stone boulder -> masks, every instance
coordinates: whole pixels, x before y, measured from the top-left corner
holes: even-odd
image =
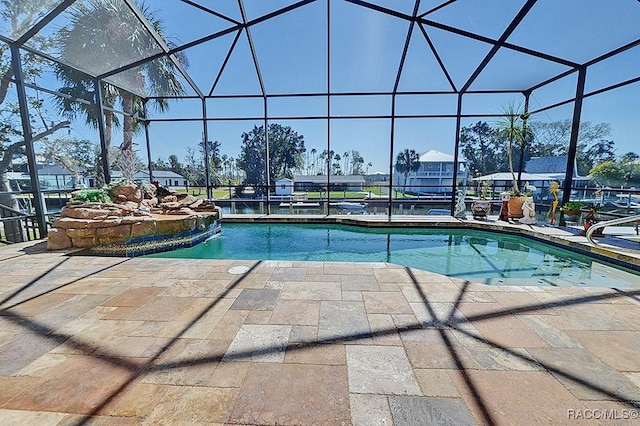
[[[155,197],[154,197],[147,199],[145,198],[142,202],[141,204],[149,208],[153,208],[158,206],[158,199]]]
[[[114,200],[116,200],[119,202],[131,202],[140,203],[143,199],[143,195],[142,188],[140,184],[132,183],[117,186],[110,190],[110,194]]]
[[[197,198],[189,194],[181,194],[181,195],[177,197],[177,201],[183,206],[188,206],[194,203],[199,200]]]
[[[59,219],[54,222],[50,231],[46,247],[50,250],[74,249],[100,247],[116,247],[120,256],[124,253],[124,247],[133,239],[152,237],[155,241],[159,237],[169,239],[176,235],[186,231],[205,230],[207,225],[220,218],[220,210],[213,214],[197,213],[187,205],[199,206],[209,201],[185,197],[181,197],[183,203],[176,201],[162,205],[158,209],[154,209],[156,214],[143,210],[149,208],[143,204],[153,201],[145,199],[143,203],[128,201],[124,204],[102,203],[89,203],[73,202],[64,207]]]
[[[168,203],[177,202],[177,196],[175,195],[169,195],[159,198],[161,204],[162,203]]]
[[[158,189],[155,185],[151,184],[152,185],[145,185],[143,188],[143,198],[146,199],[153,199],[157,197]]]
[[[67,234],[67,232],[63,229],[51,228],[48,232],[47,249],[52,250],[60,250],[67,249],[72,247],[72,242],[71,238]]]

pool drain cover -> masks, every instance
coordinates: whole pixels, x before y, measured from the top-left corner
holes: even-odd
[[[239,275],[244,274],[249,271],[249,267],[245,266],[236,266],[231,268],[227,271],[231,274],[235,275]]]

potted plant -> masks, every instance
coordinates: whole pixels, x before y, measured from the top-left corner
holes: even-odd
[[[480,199],[474,201],[471,205],[471,209],[474,219],[484,219],[490,213],[491,209],[491,202],[487,198],[487,193],[490,187],[491,183],[488,181],[483,181],[481,185],[480,194]]]
[[[564,217],[566,222],[578,222],[580,218],[581,214],[581,210],[586,207],[584,203],[580,201],[568,201],[560,207],[560,211],[563,212]]]
[[[531,132],[527,127],[527,121],[528,115],[520,112],[518,107],[513,103],[509,103],[503,110],[503,116],[500,122],[498,123],[499,133],[507,142],[507,153],[509,168],[512,178],[512,187],[509,193],[510,197],[508,203],[508,218],[523,218],[522,206],[526,200],[526,195],[520,191],[513,163],[513,152],[514,144],[517,143],[520,148],[521,161],[522,160],[527,139]]]

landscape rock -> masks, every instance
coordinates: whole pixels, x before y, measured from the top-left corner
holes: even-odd
[[[177,202],[177,200],[178,200],[176,195],[167,195],[169,196],[164,196],[160,198],[160,202],[163,203]]]
[[[153,198],[144,199],[141,204],[150,208],[153,208],[157,206],[158,204],[158,198],[156,197],[151,197]]]
[[[175,210],[169,210],[165,212],[165,214],[170,215],[195,215],[195,211],[187,207],[182,207],[182,208]]]
[[[173,236],[188,231],[198,230],[203,231],[220,216],[221,211],[212,201],[200,199],[188,194],[174,195],[163,196],[168,201],[158,204],[158,198],[154,197],[139,201],[132,201],[128,198],[123,204],[93,202],[89,203],[77,202],[70,202],[61,210],[60,218],[53,223],[47,243],[48,250],[59,250],[77,248],[89,248],[103,245],[126,244],[134,238]],[[126,185],[131,191],[123,191],[117,199],[122,200],[125,194],[134,193],[134,198],[138,197],[133,189],[136,185]],[[210,210],[217,213],[211,216],[196,211]]]
[[[127,184],[119,185],[111,189],[110,193],[112,198],[116,199],[120,202],[121,197],[125,197],[123,201],[130,201],[138,203],[142,202],[143,196],[142,189],[140,184],[132,183]]]
[[[67,249],[72,247],[72,243],[71,239],[63,229],[51,228],[53,229],[48,230],[48,235],[47,248],[50,250],[58,250]]]
[[[83,208],[75,207],[77,208],[65,209],[60,214],[61,217],[67,217],[79,219],[94,219],[99,220],[107,217],[107,211],[101,209],[89,208]]]
[[[172,202],[162,202],[157,206],[165,210],[175,210],[180,208],[184,206],[176,201]]]
[[[199,200],[197,198],[189,194],[186,194],[186,195],[179,198],[178,201],[181,205],[190,205],[194,203]]]

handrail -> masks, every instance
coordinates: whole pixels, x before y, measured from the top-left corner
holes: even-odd
[[[589,242],[594,245],[597,245],[598,243],[592,239],[592,234],[598,229],[613,225],[617,225],[636,221],[640,221],[640,215],[635,215],[633,216],[629,216],[621,218],[612,219],[607,221],[597,223],[589,227],[586,233],[586,237]]]
[[[39,238],[38,229],[36,224],[35,215],[30,215],[0,203],[0,223],[4,230],[5,238],[2,242],[9,243],[31,241]]]
[[[28,217],[28,215],[21,211],[10,207],[3,204],[0,204],[0,211],[7,211],[13,214],[11,217],[17,218],[18,217]]]

